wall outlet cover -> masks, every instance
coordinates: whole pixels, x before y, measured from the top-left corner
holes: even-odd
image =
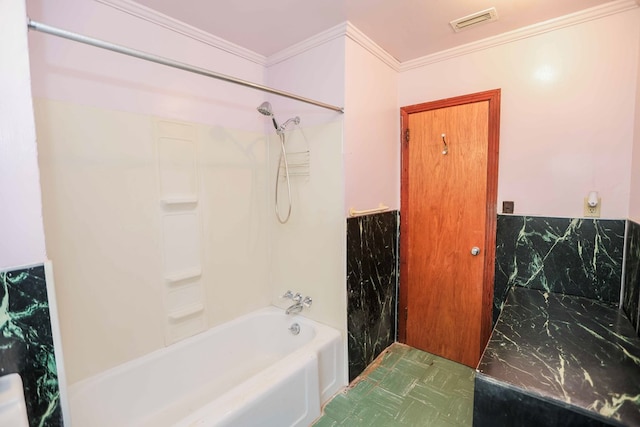
[[[598,202],[596,206],[594,207],[590,206],[588,203],[588,199],[584,197],[584,217],[590,217],[599,218],[601,214],[601,198],[598,198]]]
[[[514,201],[503,201],[502,212],[504,214],[513,214],[514,212]]]

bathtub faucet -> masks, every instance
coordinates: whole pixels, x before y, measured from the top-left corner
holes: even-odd
[[[312,298],[308,296],[304,297],[299,293],[294,294],[290,291],[287,291],[281,298],[291,299],[295,303],[288,307],[285,312],[287,315],[296,314],[300,313],[305,307],[309,308],[312,304]]]
[[[287,308],[285,312],[287,315],[296,314],[300,313],[303,309],[305,307],[310,307],[312,303],[312,299],[309,297],[304,297],[303,301],[298,301],[293,304]]]

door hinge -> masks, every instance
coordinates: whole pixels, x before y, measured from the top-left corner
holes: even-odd
[[[405,142],[407,142],[408,143],[410,139],[410,131],[408,127],[405,131]]]

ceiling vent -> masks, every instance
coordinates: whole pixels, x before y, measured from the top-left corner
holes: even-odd
[[[496,21],[498,20],[497,10],[493,7],[458,19],[449,22],[455,32],[459,32],[484,23]]]

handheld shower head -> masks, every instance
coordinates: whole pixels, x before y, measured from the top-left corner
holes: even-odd
[[[257,107],[257,111],[263,115],[269,117],[271,117],[274,128],[278,131],[279,127],[275,119],[275,117],[273,113],[271,104],[267,101],[265,101]]]
[[[287,160],[287,155],[285,147],[285,133],[286,127],[292,123],[295,125],[299,125],[301,119],[297,116],[289,119],[279,126],[274,116],[271,104],[266,101],[257,106],[257,111],[264,116],[271,118],[277,134],[279,136],[281,152],[277,170],[276,171],[275,194],[275,211],[278,221],[282,224],[286,223],[289,219],[291,212],[292,201],[291,194],[291,188],[289,168]],[[281,217],[279,207],[279,194],[280,172],[282,165],[283,162],[286,180],[289,204],[287,213],[284,219]]]
[[[273,117],[272,107],[270,103],[265,101],[257,107],[257,111],[264,115],[268,117]]]

